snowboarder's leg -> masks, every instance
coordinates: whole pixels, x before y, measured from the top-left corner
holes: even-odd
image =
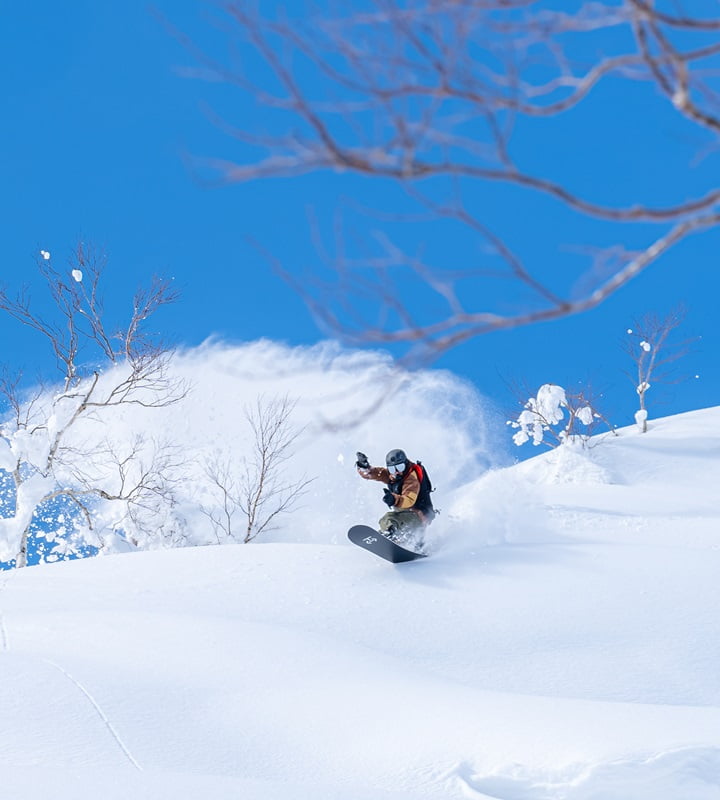
[[[422,520],[416,512],[412,510],[400,510],[387,512],[379,521],[379,529],[392,538],[400,542],[414,539],[418,534],[420,539],[422,538],[422,531],[424,527]]]
[[[396,512],[391,511],[383,515],[380,519],[378,523],[379,530],[384,533],[390,535],[397,533],[399,529],[395,521],[395,516]]]

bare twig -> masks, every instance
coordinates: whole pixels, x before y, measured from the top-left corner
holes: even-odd
[[[406,345],[414,357],[431,358],[477,335],[582,313],[598,305],[695,233],[714,228],[720,223],[720,187],[710,174],[664,202],[600,202],[584,191],[524,166],[514,148],[513,133],[519,121],[562,116],[585,104],[600,85],[646,84],[657,89],[675,111],[712,138],[720,134],[717,76],[711,67],[720,53],[720,19],[666,12],[647,0],[624,0],[616,4],[582,2],[560,12],[523,0],[422,0],[405,4],[373,0],[361,12],[346,4],[320,3],[311,15],[304,6],[274,15],[250,2],[228,0],[223,5],[233,35],[260,61],[254,82],[245,69],[219,64],[186,39],[192,50],[218,78],[234,84],[269,112],[265,132],[229,125],[225,128],[248,144],[246,162],[216,159],[206,163],[222,181],[235,182],[329,170],[396,183],[436,221],[449,224],[490,251],[486,266],[456,268],[410,251],[389,234],[364,236],[381,243],[379,254],[353,260],[343,247],[335,255],[333,282],[292,278],[323,327],[352,341]],[[584,292],[575,295],[550,285],[542,260],[526,256],[487,219],[477,189],[504,184],[516,198],[535,195],[579,215],[615,224],[614,251],[627,252],[625,227],[644,222],[645,242],[626,257],[604,262],[603,282],[577,280]],[[431,288],[442,300],[433,315],[420,314],[402,281],[408,279]],[[508,311],[507,292],[494,297],[486,288],[500,268],[508,285],[523,286],[523,306]],[[470,285],[455,276],[471,271],[478,280]],[[600,271],[592,260],[584,268],[589,277]],[[519,211],[517,229],[521,240],[526,229]],[[588,240],[584,252],[598,252],[600,246]],[[367,317],[356,308],[358,297],[369,313]]]
[[[681,305],[663,317],[652,314],[647,314],[635,321],[632,328],[628,329],[628,338],[624,340],[624,349],[634,364],[634,373],[627,373],[634,386],[638,396],[639,408],[635,418],[642,433],[647,432],[647,413],[646,398],[648,392],[653,385],[681,382],[684,378],[674,375],[672,366],[689,353],[692,343],[697,340],[692,338],[673,342],[672,337],[677,328],[685,321],[686,311]]]

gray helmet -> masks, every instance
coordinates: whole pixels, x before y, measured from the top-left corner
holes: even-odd
[[[386,464],[388,467],[402,464],[408,461],[407,457],[404,451],[400,449],[393,449],[387,453],[386,458]]]

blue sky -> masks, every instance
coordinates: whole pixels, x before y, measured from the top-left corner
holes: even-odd
[[[203,184],[189,167],[187,156],[241,158],[242,149],[209,119],[202,106],[211,105],[236,123],[254,126],[261,111],[233,87],[191,79],[182,73],[194,61],[141,0],[108,3],[40,0],[31,4],[4,2],[0,32],[1,74],[5,113],[0,133],[0,226],[1,280],[10,287],[34,281],[35,259],[40,248],[51,251],[56,268],[61,266],[79,239],[96,243],[107,251],[106,303],[116,313],[138,285],[155,273],[173,277],[183,294],[179,303],[163,311],[157,322],[169,339],[192,346],[213,335],[237,342],[266,336],[293,344],[310,344],[324,337],[300,297],[270,269],[267,259],[248,240],[259,242],[295,274],[314,268],[320,259],[308,218],[328,220],[349,195],[391,211],[395,189],[346,176],[324,174],[224,186]],[[692,237],[597,309],[573,318],[477,338],[444,355],[436,364],[466,378],[504,410],[517,404],[508,384],[589,383],[603,396],[602,407],[617,426],[631,423],[635,404],[633,386],[622,370],[631,367],[620,345],[634,318],[648,312],[665,313],[680,301],[688,307],[684,335],[702,337],[681,369],[693,378],[649,397],[650,414],[662,415],[718,404],[720,397],[720,336],[716,319],[718,232]],[[551,165],[557,177],[593,187],[597,201],[629,197],[641,186],[640,200],[664,200],[681,180],[693,188],[717,183],[719,156],[713,153],[696,166],[688,166],[687,147],[693,136],[654,97],[633,89],[621,97],[604,89],[574,117],[518,133],[517,147],[526,163]],[[529,254],[541,251],[569,219],[547,215],[544,205],[531,203],[518,212],[503,188],[489,189],[483,197],[500,230],[521,231],[518,247]],[[208,49],[223,48],[223,36],[208,25],[200,0],[161,0],[154,6]],[[31,373],[49,368],[40,342],[0,316],[5,362]],[[467,240],[427,229],[429,251],[462,261]],[[565,280],[567,252],[542,264],[552,280]],[[567,138],[583,142],[582,156],[567,148]],[[592,153],[612,151],[611,164]]]

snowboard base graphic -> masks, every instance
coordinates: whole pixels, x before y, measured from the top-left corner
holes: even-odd
[[[426,554],[412,551],[392,541],[381,533],[366,525],[355,525],[348,530],[348,540],[359,546],[392,563],[403,563],[426,557]]]

